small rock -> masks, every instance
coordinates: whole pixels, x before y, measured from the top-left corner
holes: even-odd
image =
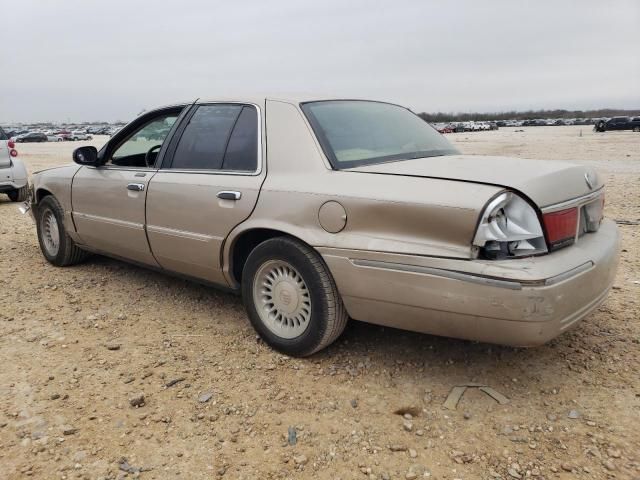
[[[395,452],[402,452],[407,451],[407,447],[403,445],[390,445],[389,448],[390,451]]]
[[[576,419],[580,418],[580,413],[576,410],[570,410],[568,414],[568,418],[572,419]]]
[[[358,403],[357,399],[352,399],[350,402],[350,403],[352,407],[353,408],[357,408],[358,404]]]
[[[414,449],[410,449],[408,450],[410,458],[416,458],[417,456],[417,451]]]
[[[129,464],[126,458],[122,458],[118,463],[118,466],[120,470],[128,473],[135,474],[141,472],[141,470],[139,467],[135,467]]]
[[[145,398],[144,394],[141,393],[129,399],[129,404],[133,407],[141,407],[145,405]]]
[[[202,393],[198,398],[198,400],[200,403],[204,403],[208,402],[213,396],[213,393],[211,392],[204,392],[206,393]]]
[[[184,376],[179,378],[173,379],[166,383],[164,387],[169,388],[185,380]]]
[[[403,423],[403,427],[405,431],[410,432],[413,430],[413,424],[409,421],[404,421]]]
[[[469,420],[471,418],[471,414],[467,412],[466,411],[463,415],[463,418],[467,420]]]
[[[58,393],[51,395],[50,399],[52,400],[56,400],[60,398],[60,394],[56,394]]]
[[[302,455],[294,456],[293,458],[296,465],[305,465],[308,463],[308,459],[304,454],[300,454]]]
[[[616,449],[611,448],[607,449],[607,455],[614,458],[620,458],[621,456],[621,451],[617,449]]]
[[[571,464],[567,463],[562,463],[561,466],[562,470],[569,472],[573,471],[573,467]]]
[[[509,468],[507,472],[508,472],[509,476],[510,476],[513,478],[520,479],[523,477],[513,468]]]
[[[120,344],[116,343],[110,343],[106,345],[106,347],[108,350],[115,351],[120,350],[121,346]]]
[[[73,427],[64,427],[63,430],[63,435],[67,436],[70,435],[77,433],[78,429]]]
[[[611,471],[617,470],[616,469],[616,467],[613,461],[609,459],[608,459],[603,462],[604,467],[608,470]]]
[[[414,472],[410,471],[406,473],[405,478],[405,479],[410,480],[416,479],[417,478],[417,474]]]

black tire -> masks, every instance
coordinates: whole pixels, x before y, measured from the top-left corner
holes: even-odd
[[[336,340],[344,330],[348,319],[347,313],[332,276],[321,257],[311,248],[299,241],[288,237],[276,237],[259,244],[250,254],[244,266],[242,276],[242,293],[244,304],[252,325],[266,343],[276,350],[291,356],[304,357],[323,349]],[[305,283],[310,300],[310,314],[306,329],[296,338],[284,338],[274,333],[265,323],[258,312],[254,297],[254,281],[259,270],[268,262],[285,262],[294,268]]]
[[[27,200],[28,194],[28,190],[27,185],[23,187],[12,191],[7,193],[7,194],[9,198],[12,202],[23,202]]]
[[[61,267],[73,265],[81,262],[87,258],[91,254],[76,246],[75,242],[70,238],[65,229],[63,221],[64,219],[64,212],[62,207],[54,196],[48,194],[38,205],[36,211],[36,221],[37,233],[40,246],[43,255],[49,263]],[[53,214],[57,223],[58,237],[58,245],[57,252],[53,253],[47,250],[44,239],[45,231],[43,223],[49,212]]]
[[[633,130],[635,132],[640,132],[640,127],[634,127]]]

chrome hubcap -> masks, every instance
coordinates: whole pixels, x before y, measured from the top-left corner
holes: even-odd
[[[59,229],[57,220],[54,214],[51,210],[46,210],[43,215],[41,228],[42,234],[42,238],[45,249],[50,256],[56,256],[59,249]]]
[[[309,291],[302,277],[296,269],[286,262],[278,260],[271,260],[264,263],[255,275],[253,287],[254,304],[262,321],[272,333],[282,338],[289,339],[298,337],[307,329],[311,316],[311,300]]]

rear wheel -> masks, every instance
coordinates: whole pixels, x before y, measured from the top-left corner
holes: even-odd
[[[640,132],[640,127],[634,127],[633,130],[635,132]]]
[[[12,202],[23,202],[27,200],[28,192],[27,186],[12,191],[7,193],[7,194],[9,198]]]
[[[267,344],[279,351],[292,356],[308,356],[326,347],[338,338],[345,327],[348,317],[332,276],[320,256],[308,246],[296,240],[286,237],[278,237],[263,242],[252,251],[245,264],[242,276],[242,291],[245,307],[253,326]]]
[[[41,250],[45,258],[52,264],[58,266],[66,266],[75,264],[81,262],[89,256],[89,253],[77,247],[74,241],[70,238],[66,232],[63,221],[64,214],[62,207],[54,196],[48,195],[38,205],[36,213],[36,223],[38,238]]]

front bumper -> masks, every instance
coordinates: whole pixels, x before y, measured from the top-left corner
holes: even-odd
[[[576,244],[547,255],[518,260],[488,261],[440,259],[370,252],[319,249],[334,277],[349,315],[355,319],[377,324],[431,334],[516,346],[533,346],[542,344],[569,329],[603,302],[615,278],[619,252],[619,234],[614,222],[605,219],[598,232],[584,235]]]

